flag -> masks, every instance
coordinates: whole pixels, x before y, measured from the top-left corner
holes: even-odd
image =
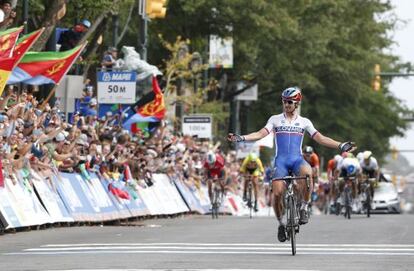
[[[16,28],[12,28],[5,31],[1,31],[0,34],[0,60],[3,60],[12,56],[13,50],[15,46],[17,40],[20,33],[23,29],[23,27],[20,27]]]
[[[153,92],[143,96],[140,100],[135,103],[133,107],[136,109],[136,113],[126,119],[123,125],[124,128],[132,132],[132,125],[143,122],[160,122],[164,117],[166,112],[163,94],[158,84],[158,82],[155,76],[153,76],[152,81]]]
[[[81,53],[86,44],[86,43],[67,51],[61,52],[27,52],[15,69],[14,68],[7,84],[23,83],[32,85],[53,84],[59,84],[60,80],[64,77],[78,57]]]
[[[42,33],[44,28],[41,29],[26,35],[19,39],[13,51],[12,52],[12,56],[6,59],[0,61],[0,96],[1,96],[7,81],[11,73],[14,68],[19,62],[25,54],[37,40]]]
[[[113,184],[109,184],[108,186],[108,190],[114,195],[120,198],[128,200],[130,199],[130,196],[128,192],[117,187]]]

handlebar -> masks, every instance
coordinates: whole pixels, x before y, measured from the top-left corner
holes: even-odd
[[[302,180],[308,180],[309,178],[309,176],[287,176],[280,178],[276,178],[272,179],[272,181],[281,180],[285,181]]]

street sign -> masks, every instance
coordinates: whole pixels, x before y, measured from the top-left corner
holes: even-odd
[[[257,101],[258,97],[258,84],[255,84],[244,91],[235,97],[237,99],[235,100],[244,101]],[[245,86],[245,84],[241,82],[237,84],[237,89],[240,90],[244,88]]]
[[[182,125],[182,131],[184,135],[187,135],[196,136],[199,138],[212,138],[212,116],[210,115],[189,115],[187,116],[183,116]]]
[[[230,37],[225,38],[221,38],[215,35],[211,35],[209,42],[209,64],[210,68],[215,68],[219,67],[228,68],[233,68],[233,39]]]
[[[98,72],[97,76],[98,80],[97,86],[98,86],[97,92],[98,96],[98,103],[109,104],[114,104],[121,103],[128,104],[135,103],[136,89],[136,79],[137,75],[136,72],[123,72],[113,71],[111,72]]]

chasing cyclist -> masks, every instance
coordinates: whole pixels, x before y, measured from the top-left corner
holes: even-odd
[[[225,161],[223,157],[218,153],[216,153],[213,151],[209,151],[206,156],[205,163],[204,161],[205,176],[207,177],[208,193],[210,200],[211,203],[213,199],[212,186],[213,181],[218,181],[222,190],[222,195],[224,195],[224,181],[226,178],[226,174],[224,169]]]
[[[240,169],[240,172],[244,174],[245,178],[243,190],[243,201],[246,201],[246,193],[249,180],[250,181],[252,181],[254,190],[254,211],[257,212],[258,210],[257,204],[258,190],[259,177],[263,175],[264,171],[264,168],[262,163],[259,157],[254,153],[249,153],[245,159],[244,160]]]
[[[247,135],[241,135],[229,133],[228,140],[234,142],[258,140],[268,135],[271,131],[275,131],[275,148],[276,150],[274,162],[274,179],[272,182],[272,188],[274,199],[274,209],[276,217],[279,221],[278,238],[280,242],[286,241],[285,222],[283,208],[283,196],[286,188],[285,183],[279,180],[292,171],[295,175],[306,176],[312,176],[312,170],[308,163],[303,159],[301,147],[305,130],[317,143],[333,148],[339,148],[342,152],[347,151],[352,151],[356,145],[352,142],[347,142],[341,143],[323,135],[315,129],[312,123],[309,119],[299,116],[297,110],[302,98],[301,90],[297,87],[291,87],[284,90],[282,94],[283,109],[284,113],[277,115],[273,115],[268,121],[264,128],[256,132],[251,133]],[[299,224],[306,224],[308,221],[308,215],[307,210],[310,197],[310,193],[313,189],[311,180],[309,189],[305,181],[302,180],[297,182],[297,187],[302,197],[302,201],[300,209],[300,217]]]
[[[372,152],[367,150],[368,151],[364,151],[362,157],[362,161],[360,161],[360,165],[362,170],[362,173],[366,178],[363,178],[362,182],[370,180],[368,178],[375,178],[375,184],[374,184],[370,186],[371,199],[374,195],[374,187],[377,182],[379,181],[380,175],[380,170],[378,164],[378,163],[375,157],[373,157]]]

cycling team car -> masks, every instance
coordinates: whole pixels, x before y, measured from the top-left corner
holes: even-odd
[[[297,87],[286,88],[282,93],[283,113],[271,116],[263,129],[246,135],[241,135],[229,133],[228,140],[234,142],[258,140],[266,136],[273,131],[275,134],[275,147],[276,151],[274,161],[274,173],[272,183],[272,188],[274,200],[273,204],[276,217],[279,222],[278,233],[278,238],[280,242],[286,241],[286,229],[284,215],[283,202],[287,183],[282,180],[291,171],[297,176],[309,176],[312,180],[312,169],[302,156],[302,144],[305,131],[318,143],[332,148],[338,148],[343,152],[355,150],[355,144],[352,142],[347,142],[341,143],[323,135],[315,129],[312,123],[309,119],[299,116],[297,109],[302,99],[302,95],[301,90]],[[313,189],[311,179],[308,186],[306,180],[297,180],[295,185],[299,193],[300,202],[299,213],[299,224],[306,224],[308,221],[308,215],[307,210],[310,197],[310,193]]]
[[[257,204],[258,194],[259,177],[263,176],[264,170],[263,165],[259,157],[254,153],[249,153],[242,163],[240,170],[245,176],[245,180],[243,188],[243,200],[246,201],[247,199],[247,189],[251,182],[253,183],[254,193],[254,211],[257,212],[258,210]],[[251,190],[249,193],[249,204],[251,205]]]

